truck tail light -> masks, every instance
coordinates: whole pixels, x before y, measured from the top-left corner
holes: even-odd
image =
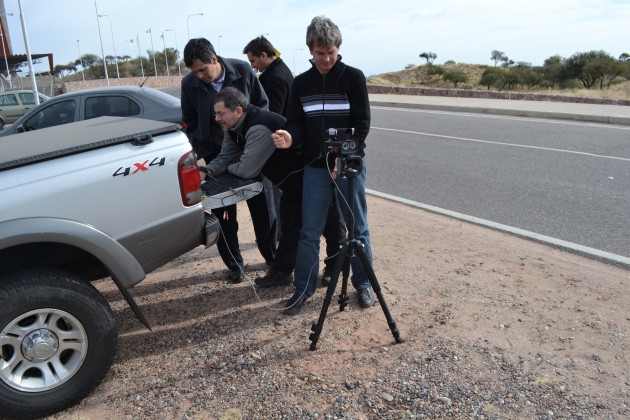
[[[178,165],[178,172],[182,201],[185,206],[191,206],[199,203],[202,199],[201,180],[199,172],[197,168],[197,160],[194,152],[189,152],[180,159]]]

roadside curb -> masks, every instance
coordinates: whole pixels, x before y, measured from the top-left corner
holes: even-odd
[[[602,115],[567,113],[555,111],[541,111],[510,108],[498,108],[471,106],[448,105],[402,102],[378,101],[369,101],[372,106],[390,107],[435,110],[451,112],[470,113],[534,118],[555,119],[586,122],[590,122],[619,125],[630,125],[630,115],[626,117]]]
[[[366,193],[373,196],[437,214],[495,230],[508,234],[587,257],[602,262],[620,267],[626,269],[630,269],[630,258],[589,247],[540,234],[518,228],[497,223],[487,220],[464,214],[417,202],[366,188]]]

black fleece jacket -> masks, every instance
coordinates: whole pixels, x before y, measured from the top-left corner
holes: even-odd
[[[305,163],[315,167],[326,167],[324,145],[326,131],[330,128],[355,128],[353,139],[358,140],[360,150],[359,155],[364,156],[365,141],[370,128],[370,107],[365,76],[360,70],[341,62],[341,56],[338,56],[338,61],[327,74],[321,74],[313,64],[312,68],[296,77],[292,85],[286,130],[292,135],[292,148],[301,149]]]

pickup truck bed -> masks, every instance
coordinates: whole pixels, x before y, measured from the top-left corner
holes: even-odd
[[[74,124],[52,127],[46,130],[46,135],[42,137],[42,131],[33,131],[22,133],[17,137],[8,137],[0,143],[0,171],[96,149],[123,143],[141,145],[148,137],[163,134],[177,130],[178,126],[174,124],[136,118],[130,119],[111,117],[102,117],[97,119],[89,120]]]

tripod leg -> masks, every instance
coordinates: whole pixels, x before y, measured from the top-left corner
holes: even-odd
[[[380,286],[366,254],[361,243],[353,242],[356,251],[368,277],[373,290],[377,297],[387,320],[389,328],[392,333],[396,343],[401,343],[405,341],[400,336],[396,323],[390,313],[382,293]]]
[[[345,307],[348,305],[349,299],[349,295],[347,291],[348,287],[348,279],[349,277],[352,254],[351,250],[349,250],[347,255],[345,256],[343,265],[342,276],[342,283],[341,291],[339,297],[338,302],[340,306],[340,311],[344,311]]]
[[[317,343],[323,327],[324,320],[338,281],[340,273],[347,257],[349,251],[350,245],[346,243],[342,247],[336,259],[331,276],[331,280],[327,288],[325,299],[317,323],[312,325],[312,333],[308,336],[311,341],[310,350],[312,351],[316,350]]]

